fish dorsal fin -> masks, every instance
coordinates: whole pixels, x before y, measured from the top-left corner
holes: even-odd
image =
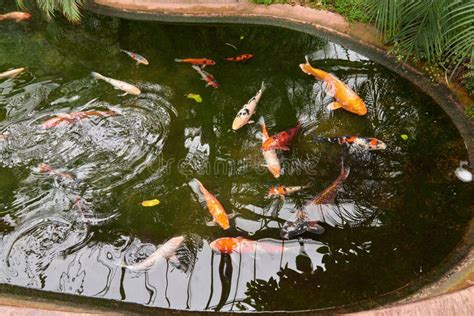
[[[334,97],[336,94],[336,89],[334,84],[326,81],[322,83],[322,86],[326,94],[330,96],[330,97]]]

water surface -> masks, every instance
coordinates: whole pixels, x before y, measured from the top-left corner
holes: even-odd
[[[29,67],[26,73],[14,79],[0,81],[0,133],[9,132],[8,141],[0,143],[0,283],[37,289],[137,303],[149,306],[201,310],[291,310],[335,307],[375,299],[414,283],[441,263],[460,241],[469,217],[469,191],[452,175],[460,160],[468,158],[461,137],[450,120],[428,96],[394,73],[363,56],[341,46],[310,35],[277,28],[249,26],[175,25],[131,21],[87,15],[80,26],[61,22],[47,23],[37,18],[25,23],[0,23],[0,71],[18,67]],[[259,127],[254,123],[235,132],[230,129],[235,114],[258,90],[263,80],[268,85],[254,117],[264,116],[271,134],[294,126],[299,118],[305,131],[293,142],[292,151],[279,153],[284,171],[278,182],[266,171],[256,136]],[[337,206],[311,215],[324,221],[325,235],[304,234],[301,240],[281,241],[280,228],[295,210],[326,187],[338,176],[342,155],[352,172],[337,198]],[[361,118],[341,110],[331,113],[325,108],[332,100],[323,91],[321,83],[302,73],[298,66],[307,54],[315,67],[334,73],[356,91],[367,103],[368,115]],[[130,272],[121,265],[141,261],[169,238],[185,234],[186,247],[181,268],[163,260],[147,272]],[[205,225],[211,217],[187,183],[194,178],[200,179],[230,213],[237,213],[228,231]],[[382,152],[344,154],[339,145],[311,143],[312,136],[337,136],[353,134],[376,137],[387,142],[388,149]],[[277,246],[285,246],[288,250],[226,255],[213,253],[208,243],[223,236],[242,236]],[[40,124],[59,113],[109,109],[119,112],[118,116],[87,119],[54,129],[42,129]],[[222,86],[218,89],[207,88],[190,65],[174,63],[174,58],[205,57],[215,59],[218,65],[206,68]],[[144,92],[139,96],[121,96],[122,92],[91,78],[91,70],[137,85]],[[264,197],[270,186],[278,184],[310,186],[305,190],[286,199],[284,203]],[[150,61],[150,66],[138,66],[118,48],[139,52]],[[256,58],[244,64],[227,63],[221,59],[243,53],[252,53]],[[74,179],[43,173],[38,169],[41,162],[73,175]],[[152,208],[141,208],[140,201],[158,198],[162,204]],[[202,104],[185,97],[188,92],[202,95]]]

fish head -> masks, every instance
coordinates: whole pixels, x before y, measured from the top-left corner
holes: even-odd
[[[385,150],[386,148],[386,144],[382,141],[375,138],[370,138],[369,141],[370,146],[370,150]]]
[[[358,96],[357,99],[349,103],[349,107],[348,110],[358,115],[366,115],[367,113],[367,107],[366,107],[364,102]]]
[[[221,238],[220,238],[210,243],[210,248],[217,252],[229,254],[232,253],[237,246],[237,243],[234,238],[227,237]]]
[[[235,118],[232,124],[232,128],[233,130],[237,130],[244,126],[248,121],[248,117],[249,118],[247,115],[242,115],[240,111]]]
[[[224,212],[220,212],[215,218],[216,222],[225,230],[229,229],[230,227],[229,219],[226,213]]]
[[[140,95],[141,93],[140,89],[134,86],[132,87],[131,88],[126,90],[127,93],[134,95]]]
[[[205,63],[208,65],[214,65],[217,63],[213,60],[209,60]]]
[[[286,221],[283,226],[281,230],[280,235],[283,239],[290,239],[302,234],[307,231],[308,227],[307,223],[304,221],[299,219],[295,221]]]
[[[22,20],[26,20],[31,18],[33,16],[29,13],[25,12],[18,12],[17,16],[16,17],[17,19]]]
[[[40,173],[46,173],[51,171],[52,170],[50,166],[49,165],[45,163],[41,163],[38,168]]]
[[[308,62],[304,64],[299,64],[300,69],[305,73],[309,75],[310,75],[314,74],[312,73],[312,69],[313,69],[309,63]]]
[[[148,60],[144,59],[141,59],[140,62],[145,65],[149,65],[149,64]]]

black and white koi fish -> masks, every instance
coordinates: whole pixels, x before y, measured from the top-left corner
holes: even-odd
[[[262,81],[261,87],[257,94],[248,101],[237,114],[233,122],[232,127],[233,130],[237,130],[239,129],[246,124],[251,122],[249,120],[254,113],[257,105],[265,89],[265,85]]]
[[[121,49],[120,50],[120,51],[126,54],[132,58],[132,59],[136,61],[137,65],[141,64],[148,65],[149,65],[149,63],[147,59],[140,55],[136,53],[128,51]]]

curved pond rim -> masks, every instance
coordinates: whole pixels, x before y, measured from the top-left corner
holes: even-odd
[[[445,85],[435,85],[422,74],[409,66],[398,63],[394,57],[389,55],[382,49],[340,31],[319,25],[300,22],[282,17],[260,16],[239,16],[237,11],[234,16],[211,15],[207,16],[196,16],[172,14],[164,14],[148,12],[135,12],[120,10],[95,4],[89,4],[86,9],[98,14],[130,19],[153,21],[164,23],[235,24],[253,24],[286,28],[321,37],[342,45],[366,56],[396,73],[409,81],[434,100],[448,115],[458,130],[465,143],[471,166],[474,162],[474,124],[467,120],[451,91]],[[381,306],[388,303],[399,303],[416,292],[427,290],[426,296],[432,296],[439,293],[440,286],[435,285],[436,289],[430,287],[437,282],[445,280],[462,267],[472,270],[474,263],[474,255],[472,251],[474,244],[474,220],[472,216],[462,241],[443,262],[430,272],[416,280],[392,292],[364,301],[336,308],[282,312],[277,311],[267,312],[251,312],[257,314],[268,315],[278,313],[308,315],[362,310]],[[189,314],[191,312],[200,315],[216,314],[216,312],[168,309],[118,301],[38,290],[9,285],[0,285],[1,303],[7,305],[16,305],[25,300],[41,302],[55,310],[54,306],[63,306],[65,301],[74,311],[101,312],[144,313],[154,313],[159,311],[163,315]],[[9,297],[17,304],[8,304]],[[445,286],[440,292],[445,292],[449,289]],[[236,312],[218,312],[219,313],[234,314]]]
[[[474,123],[468,120],[464,114],[462,105],[458,102],[452,91],[445,85],[433,83],[421,72],[407,64],[398,62],[395,56],[388,54],[384,49],[357,37],[340,30],[314,22],[310,23],[302,19],[298,21],[293,15],[283,16],[277,12],[274,16],[270,13],[265,15],[255,14],[246,14],[235,10],[231,14],[221,11],[219,6],[206,5],[206,14],[201,13],[191,14],[187,12],[193,6],[183,7],[182,12],[159,12],[136,10],[120,9],[92,2],[85,7],[90,11],[97,14],[127,19],[149,21],[171,24],[239,24],[269,26],[285,28],[305,33],[326,39],[360,53],[396,73],[413,84],[424,93],[432,98],[434,102],[440,106],[456,127],[464,141],[468,156],[471,169],[474,164]],[[437,267],[430,272],[416,280],[396,290],[371,299],[340,307],[330,310],[335,312],[359,311],[383,306],[409,302],[438,295],[449,291],[459,283],[452,284],[448,281],[455,273],[461,276],[455,279],[466,279],[474,270],[474,216],[472,216],[462,240],[449,256]],[[308,310],[301,310],[300,313],[311,312]],[[324,310],[311,310],[315,312],[324,312]]]

